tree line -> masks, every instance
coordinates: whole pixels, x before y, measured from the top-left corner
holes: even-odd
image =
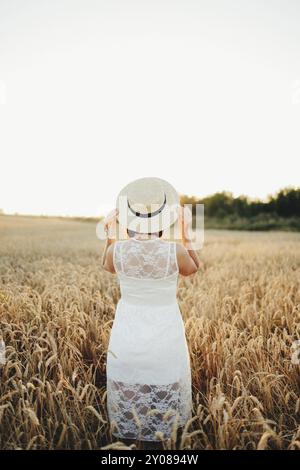
[[[194,196],[181,195],[181,204],[192,204],[194,214],[196,204],[200,203],[204,204],[204,210],[205,220],[214,220],[214,226],[229,226],[225,228],[248,228],[259,229],[276,228],[276,226],[283,228],[291,228],[300,229],[300,188],[287,187],[280,190],[275,194],[269,196],[265,202],[258,199],[254,200],[244,195],[236,197],[230,192],[226,191],[218,192],[212,195],[202,198],[198,198]]]

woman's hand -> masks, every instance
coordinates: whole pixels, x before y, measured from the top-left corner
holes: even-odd
[[[103,223],[104,223],[104,230],[106,233],[107,237],[109,241],[112,241],[116,239],[117,227],[117,223],[118,209],[114,209],[106,216]]]

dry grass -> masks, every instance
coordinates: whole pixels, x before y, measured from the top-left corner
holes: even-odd
[[[111,437],[106,415],[105,366],[107,345],[119,291],[116,278],[100,269],[101,243],[96,239],[94,223],[0,216],[0,305],[1,331],[7,346],[7,364],[0,368],[0,449],[77,448],[126,447]],[[225,449],[300,449],[300,431],[299,366],[291,362],[292,342],[300,337],[299,305],[300,235],[296,233],[236,233],[211,231],[206,233],[206,243],[200,257],[206,264],[205,272],[179,281],[179,298],[191,356],[194,402],[194,417],[183,432],[164,444],[164,448]]]

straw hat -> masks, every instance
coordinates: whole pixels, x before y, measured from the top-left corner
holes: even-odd
[[[121,227],[140,233],[152,233],[167,229],[174,224],[178,217],[179,196],[177,192],[170,183],[162,179],[154,177],[145,177],[134,181],[125,186],[120,192],[117,198],[118,221]]]

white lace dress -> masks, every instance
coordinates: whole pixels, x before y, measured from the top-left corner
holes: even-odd
[[[114,265],[120,282],[121,296],[117,306],[108,346],[107,359],[107,408],[112,434],[120,438],[125,438],[152,441],[160,440],[159,431],[164,439],[169,438],[174,425],[181,426],[191,417],[192,400],[191,395],[191,376],[190,361],[183,321],[176,297],[178,273],[176,250],[176,243],[164,241],[158,238],[143,240],[132,238],[125,241],[117,241],[114,246]]]

